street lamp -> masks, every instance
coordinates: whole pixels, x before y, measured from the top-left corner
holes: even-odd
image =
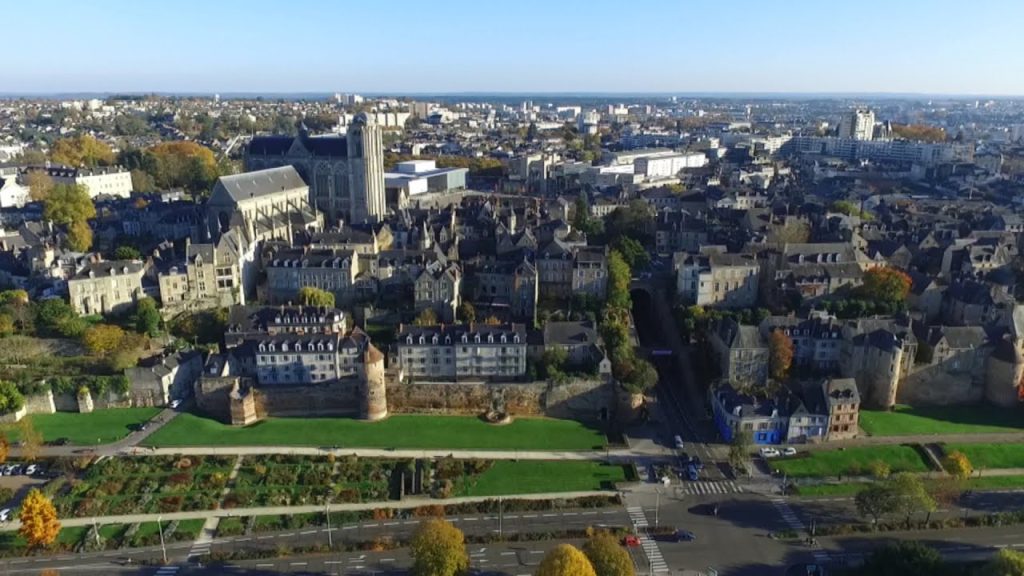
[[[660,500],[661,490],[656,488],[656,496],[655,519],[655,526],[660,526],[659,517],[660,504]]]
[[[158,515],[157,521],[158,525],[158,533],[159,533],[162,552],[163,563],[166,564],[167,562],[167,554],[165,544],[164,536],[162,530],[162,525],[161,521],[163,516]]]
[[[329,546],[330,549],[333,549],[333,541],[331,525],[330,518],[330,505],[329,500],[326,504],[327,533],[328,534]]]

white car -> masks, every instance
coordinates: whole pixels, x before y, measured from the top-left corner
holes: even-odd
[[[174,399],[170,404],[170,408],[172,409],[176,409],[181,405],[182,401],[182,400],[178,399]]]
[[[680,435],[676,435],[674,436],[674,440],[675,448],[679,450],[685,449],[684,448],[684,444],[683,440]]]
[[[11,508],[5,508],[0,511],[0,522],[7,522],[10,520]]]
[[[782,455],[787,456],[793,456],[797,455],[797,451],[796,448],[792,447],[787,447],[782,451]]]
[[[759,451],[761,458],[774,458],[780,456],[779,450],[773,447],[762,447]]]
[[[31,476],[36,474],[38,470],[37,466],[35,464],[31,464],[26,467],[24,471],[24,475]]]

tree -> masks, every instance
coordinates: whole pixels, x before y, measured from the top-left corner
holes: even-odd
[[[93,237],[92,230],[87,221],[83,220],[78,220],[71,222],[68,226],[66,240],[66,247],[73,252],[85,252],[89,250],[92,245]]]
[[[422,522],[410,541],[410,551],[413,559],[412,574],[416,576],[453,576],[465,572],[470,564],[465,546],[463,533],[449,522],[439,518],[432,518]]]
[[[501,324],[500,319],[496,316],[492,314],[487,317],[482,321],[486,325],[496,326]]]
[[[8,414],[21,409],[24,405],[25,398],[14,383],[6,381],[0,381],[0,414]]]
[[[59,184],[52,188],[44,203],[43,214],[43,219],[59,224],[68,225],[76,221],[84,221],[96,217],[96,210],[87,190],[83,185],[75,185]]]
[[[61,527],[56,510],[51,501],[39,489],[31,489],[23,502],[19,517],[21,524],[19,532],[31,549],[47,546],[54,542],[59,532]]]
[[[134,169],[130,171],[132,183],[132,190],[137,193],[151,193],[157,189],[152,176],[146,171],[139,169]]]
[[[30,196],[34,202],[44,201],[48,196],[54,186],[53,180],[45,171],[39,170],[32,170],[26,176],[26,182],[30,191]]]
[[[55,163],[78,167],[94,167],[100,165],[109,165],[114,163],[115,156],[110,146],[89,135],[84,135],[76,137],[59,139],[55,142],[51,151],[51,158]]]
[[[650,263],[650,255],[646,249],[637,241],[632,238],[624,236],[618,236],[613,243],[613,246],[621,255],[631,270],[647,267]]]
[[[794,352],[794,345],[792,339],[781,330],[776,330],[771,333],[769,340],[769,355],[770,372],[773,379],[780,381],[786,380],[792,363]]]
[[[476,321],[476,313],[475,308],[469,301],[463,301],[459,306],[457,310],[457,315],[460,322],[467,323],[472,323]]]
[[[543,559],[537,569],[536,576],[596,576],[595,570],[587,556],[577,548],[569,544],[561,544],[548,552]]]
[[[4,313],[0,313],[0,338],[6,337],[15,334],[16,329],[14,320],[11,315]]]
[[[83,343],[92,354],[99,356],[106,356],[120,348],[125,337],[125,332],[118,326],[107,324],[98,324],[86,330],[83,336]]]
[[[894,495],[891,489],[886,483],[881,482],[877,482],[868,485],[855,495],[855,503],[857,510],[860,515],[872,518],[872,524],[877,524],[880,518],[893,511],[895,504],[895,500]]]
[[[0,464],[3,464],[7,459],[9,455],[9,443],[6,434],[0,431]]]
[[[863,284],[859,289],[866,299],[902,303],[909,293],[913,280],[903,271],[890,267],[879,267],[866,271],[863,278]]]
[[[433,326],[438,324],[438,318],[436,312],[431,308],[426,308],[414,319],[414,324],[420,326]]]
[[[335,307],[335,294],[315,287],[304,286],[298,290],[298,298],[301,305],[331,308]]]
[[[961,480],[967,479],[973,472],[973,468],[971,463],[966,454],[958,450],[949,453],[944,459],[943,464],[944,468],[954,477]]]
[[[20,449],[22,458],[29,461],[33,461],[38,458],[43,442],[42,434],[36,430],[30,418],[22,418],[18,423],[19,437],[21,444]]]
[[[213,151],[195,142],[185,141],[174,141],[172,142],[162,142],[147,149],[144,155],[147,159],[145,164],[157,187],[161,189],[185,188],[192,192],[208,191],[217,177],[217,163]]]
[[[156,303],[152,298],[146,297],[139,300],[136,305],[135,318],[135,328],[137,332],[151,336],[155,336],[159,330],[161,319]]]
[[[608,257],[608,276],[606,289],[608,297],[607,303],[611,307],[627,310],[631,308],[631,300],[629,291],[629,287],[631,280],[631,270],[622,255],[616,250],[612,250]]]
[[[78,320],[77,315],[67,302],[61,299],[53,298],[38,303],[35,307],[35,317],[38,327],[53,334],[64,335],[65,329],[68,324]]]
[[[733,436],[729,449],[728,460],[730,465],[735,469],[746,469],[752,445],[752,439],[750,431],[738,430]]]
[[[541,365],[543,369],[541,376],[544,378],[550,378],[555,374],[562,372],[568,359],[568,354],[566,350],[558,346],[554,346],[546,349],[542,355],[541,360]]]
[[[928,512],[929,514],[935,510],[936,506],[935,500],[927,490],[922,480],[918,476],[908,473],[898,473],[887,481],[888,488],[892,491],[894,501],[893,512],[905,514],[907,525],[909,529],[911,516],[919,512]]]
[[[538,137],[539,132],[536,123],[531,122],[527,128],[525,136],[526,140],[531,141],[535,141]]]
[[[1024,576],[1024,553],[1007,548],[1003,548],[988,562],[984,565],[979,573],[979,576]]]
[[[637,240],[642,244],[648,244],[652,238],[654,221],[654,212],[651,206],[643,200],[634,199],[627,206],[618,208],[609,215],[605,224],[605,228],[609,238],[614,238],[622,236],[629,237]]]
[[[947,137],[945,130],[940,127],[931,126],[920,124],[892,124],[893,134],[901,139],[929,142],[942,142],[946,141]]]
[[[874,478],[881,480],[889,478],[891,474],[891,466],[886,461],[879,459],[870,462],[868,465],[869,470]]]
[[[634,566],[629,554],[617,541],[614,536],[606,532],[600,532],[589,539],[584,545],[582,550],[591,564],[597,576],[634,576],[635,572]]]
[[[874,576],[934,576],[942,572],[943,562],[941,556],[936,550],[916,541],[902,541],[889,544],[874,551],[865,562],[859,573]]]
[[[658,373],[652,364],[647,360],[640,358],[634,358],[633,368],[623,383],[626,389],[633,394],[640,394],[654,387],[658,380]]]
[[[123,245],[116,248],[113,255],[115,260],[141,260],[141,252],[134,246]]]

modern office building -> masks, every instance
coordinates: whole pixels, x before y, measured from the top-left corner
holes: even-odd
[[[872,140],[874,132],[875,116],[873,111],[866,109],[856,109],[845,114],[841,117],[839,125],[839,137],[857,140]]]

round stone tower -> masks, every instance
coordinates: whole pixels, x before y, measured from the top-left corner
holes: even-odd
[[[1018,341],[1010,338],[1006,338],[998,342],[988,360],[985,387],[985,398],[995,406],[1010,407],[1018,405],[1020,401],[1020,396],[1019,386],[1024,375],[1024,359]]]
[[[362,396],[361,417],[366,420],[375,421],[385,418],[388,414],[385,373],[384,366],[384,354],[370,343],[364,356],[365,372],[365,382]]]

